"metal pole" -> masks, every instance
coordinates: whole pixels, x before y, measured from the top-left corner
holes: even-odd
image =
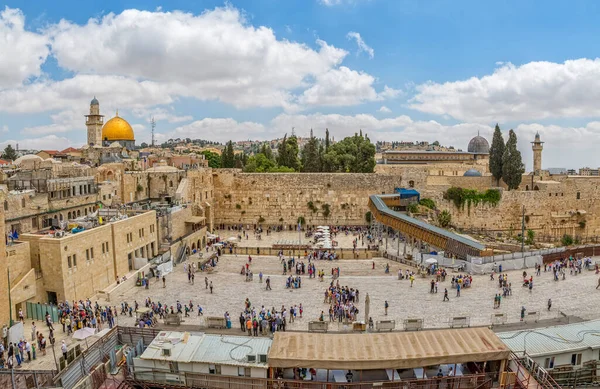
[[[524,247],[525,235],[524,237],[525,231],[525,207],[523,204],[522,213],[522,227],[521,240],[522,238],[521,246],[521,250],[523,257],[523,265],[524,269],[526,267],[525,263],[526,263],[525,257],[523,253],[524,253]]]

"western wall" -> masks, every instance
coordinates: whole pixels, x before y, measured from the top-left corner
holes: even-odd
[[[214,213],[215,223],[228,225],[260,223],[267,225],[296,225],[299,216],[303,216],[308,225],[326,224],[349,225],[364,225],[369,195],[379,193],[393,193],[394,188],[403,186],[403,180],[400,175],[392,174],[309,173],[244,173],[235,169],[221,169],[213,171],[214,199]],[[325,217],[327,207],[330,215]]]

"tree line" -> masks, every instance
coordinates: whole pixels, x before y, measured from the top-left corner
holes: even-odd
[[[301,150],[298,144],[298,138],[294,135],[288,137],[287,133],[278,145],[276,156],[267,144],[263,144],[257,153],[249,157],[245,152],[235,154],[232,141],[228,141],[221,155],[208,151],[202,151],[210,167],[217,168],[241,168],[245,172],[267,172],[271,173],[282,172],[332,172],[373,173],[375,166],[375,145],[371,143],[367,135],[363,135],[362,131],[333,144],[330,142],[329,131],[326,129],[325,139],[319,139],[312,134],[307,142]]]

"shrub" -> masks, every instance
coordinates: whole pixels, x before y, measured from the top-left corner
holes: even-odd
[[[444,228],[447,228],[451,223],[451,215],[447,210],[443,210],[445,211],[440,212],[437,217],[439,225]]]
[[[330,205],[328,204],[323,204],[322,207],[322,212],[324,217],[327,218],[329,217],[331,212],[330,211]]]
[[[314,213],[318,211],[318,209],[311,200],[307,203],[307,207]]]
[[[434,200],[428,198],[424,198],[419,201],[419,204],[432,210],[436,208]]]
[[[264,223],[265,221],[265,220],[261,215],[258,220],[259,225],[260,223]]]
[[[367,224],[371,224],[372,219],[372,215],[371,211],[369,211],[365,213],[365,219],[367,223]]]
[[[236,209],[241,209],[241,205],[239,203],[235,205]]]
[[[419,212],[419,207],[417,203],[412,203],[407,206],[407,211],[412,214],[415,214]]]
[[[306,223],[304,216],[299,216],[297,220],[297,223],[303,225],[307,224]]]
[[[564,234],[562,238],[561,239],[561,244],[564,246],[569,246],[573,244],[574,242],[573,238],[572,236],[568,234]]]

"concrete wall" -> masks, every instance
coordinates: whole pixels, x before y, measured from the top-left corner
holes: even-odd
[[[215,223],[234,224],[251,224],[258,223],[260,217],[265,219],[264,224],[271,225],[288,224],[295,225],[299,216],[303,216],[309,225],[322,224],[364,225],[369,195],[377,193],[393,193],[394,188],[404,186],[404,181],[401,176],[394,174],[291,173],[243,173],[234,169],[220,169],[213,174],[215,214]],[[328,218],[323,217],[323,204],[330,204],[330,214]],[[311,211],[308,206],[309,201],[317,208],[316,212]]]

